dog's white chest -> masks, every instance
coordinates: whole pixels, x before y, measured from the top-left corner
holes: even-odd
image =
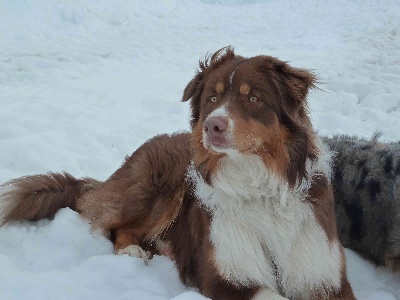
[[[248,207],[242,207],[237,211],[223,211],[225,212],[214,211],[212,224],[210,238],[215,250],[215,260],[221,275],[228,280],[238,285],[257,285],[266,286],[278,291],[280,283],[278,279],[278,267],[276,264],[276,249],[281,249],[280,256],[282,257],[287,256],[291,246],[288,241],[287,237],[295,235],[296,227],[288,225],[282,220],[282,228],[276,224],[276,217],[271,213],[266,214],[266,208],[260,201],[255,205],[251,205]]]
[[[315,217],[309,202],[304,201],[304,195],[301,190],[291,191],[271,174],[264,170],[253,170],[261,164],[247,160],[246,167],[251,169],[253,177],[235,176],[242,173],[234,169],[230,170],[225,168],[222,175],[217,174],[213,181],[214,187],[207,186],[199,177],[195,178],[197,195],[201,201],[212,213],[212,220],[210,234],[210,240],[214,247],[215,255],[215,263],[220,273],[225,279],[238,286],[254,285],[268,288],[283,294],[291,299],[308,299],[303,296],[328,286],[340,288],[340,248],[337,242],[329,242],[324,231],[319,225]]]
[[[287,297],[297,299],[297,290],[310,291],[320,288],[327,284],[339,287],[340,283],[340,255],[338,243],[330,245],[324,232],[320,227],[315,219],[311,209],[306,203],[288,203],[287,207],[280,209],[271,203],[265,204],[260,201],[249,207],[243,207],[237,211],[219,213],[215,211],[211,227],[211,241],[215,248],[215,261],[222,276],[233,283],[239,285],[254,284],[267,287],[279,292],[283,292]]]

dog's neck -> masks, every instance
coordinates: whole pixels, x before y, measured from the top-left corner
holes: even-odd
[[[218,161],[218,168],[212,177],[211,184],[206,183],[196,169],[194,164],[192,163],[188,170],[188,177],[195,187],[195,192],[198,199],[206,208],[212,212],[216,210],[228,210],[232,209],[237,210],[260,201],[264,202],[269,201],[282,206],[288,205],[288,199],[294,199],[303,200],[315,177],[322,174],[329,179],[331,166],[331,155],[324,144],[318,141],[319,151],[318,159],[314,162],[307,160],[306,164],[307,176],[302,181],[297,183],[293,188],[290,188],[288,183],[285,179],[280,177],[266,167],[260,156],[253,154],[242,154],[236,151],[232,151]]]

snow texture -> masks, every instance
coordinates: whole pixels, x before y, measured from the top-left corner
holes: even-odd
[[[396,0],[375,1],[371,0],[288,0],[284,1],[262,0],[157,0],[153,1],[59,0],[0,0],[0,182],[25,175],[65,170],[76,176],[87,176],[103,180],[119,167],[125,156],[154,135],[188,129],[189,105],[179,101],[186,83],[193,77],[197,63],[206,53],[231,44],[239,55],[250,56],[263,54],[275,56],[295,66],[313,69],[320,79],[319,87],[309,97],[313,124],[322,135],[345,133],[367,138],[379,129],[383,134],[382,141],[400,141],[400,2]],[[189,290],[181,284],[172,262],[165,257],[156,257],[145,264],[139,259],[126,256],[114,256],[111,243],[100,235],[91,233],[87,224],[73,211],[64,208],[51,220],[10,225],[0,228],[0,299],[95,299],[161,299],[193,300],[205,299],[194,290]],[[347,249],[349,278],[359,299],[376,300],[400,299],[400,275],[374,266]]]

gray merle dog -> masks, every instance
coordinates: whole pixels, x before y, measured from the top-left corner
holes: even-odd
[[[333,185],[335,195],[336,215],[338,227],[338,232],[344,246],[354,250],[380,265],[385,265],[396,271],[400,271],[400,143],[380,143],[378,139],[380,135],[376,133],[371,140],[366,140],[348,136],[336,136],[332,138],[325,138],[324,140],[336,154],[334,161]]]

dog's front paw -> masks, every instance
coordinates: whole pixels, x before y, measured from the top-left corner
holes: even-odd
[[[115,254],[118,255],[123,255],[125,254],[134,257],[140,258],[144,260],[144,262],[147,262],[150,257],[150,253],[142,249],[140,246],[136,245],[130,245],[126,247],[121,249],[115,250]]]

